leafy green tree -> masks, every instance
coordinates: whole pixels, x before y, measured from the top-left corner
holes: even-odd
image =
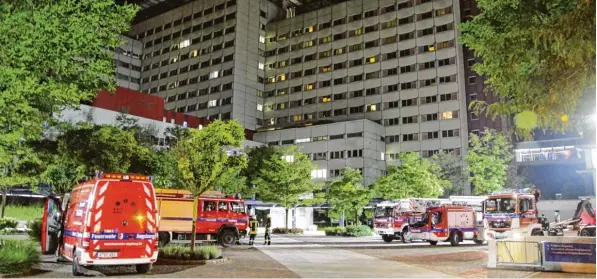
[[[313,200],[305,197],[321,189],[321,185],[315,184],[312,180],[311,173],[315,166],[305,154],[300,152],[299,147],[294,145],[289,146],[275,147],[262,147],[254,148],[249,151],[249,162],[247,170],[249,181],[256,186],[255,191],[259,194],[259,198],[263,201],[277,203],[284,207],[286,211],[286,221],[285,226],[288,227],[288,218],[290,208],[302,204],[307,204],[319,201],[318,196]]]
[[[513,160],[512,147],[507,138],[504,134],[493,130],[485,129],[481,136],[474,134],[469,134],[469,149],[466,158],[469,173],[470,171],[469,181],[473,183],[474,187],[473,193],[476,195],[481,194],[487,194],[502,189],[506,182],[506,176],[509,163]]]
[[[431,159],[437,166],[436,171],[437,169],[436,175],[443,181],[442,184],[444,186],[443,195],[446,196],[463,194],[464,190],[464,184],[469,182],[463,174],[464,165],[464,161],[462,157],[451,152],[443,152],[434,155]]]
[[[85,166],[64,155],[52,155],[49,163],[41,175],[40,180],[49,184],[52,188],[53,193],[55,193],[61,196],[69,192],[73,186],[77,184],[78,180],[85,176]]]
[[[488,115],[517,115],[517,127],[527,132],[536,126],[560,129],[567,127],[568,118],[573,112],[580,96],[587,94],[595,95],[595,38],[595,0],[556,0],[534,1],[476,0],[477,4],[482,13],[468,22],[460,24],[462,33],[461,42],[482,58],[483,62],[472,67],[476,72],[487,76],[488,90],[498,95],[502,101],[486,107]],[[486,105],[477,101],[474,105],[476,110],[484,109]]]
[[[33,148],[32,148],[25,142],[21,142],[21,144],[16,145],[13,149],[4,154],[5,156],[0,162],[0,190],[2,193],[2,200],[0,218],[4,218],[5,215],[6,201],[8,189],[11,187],[27,184],[33,184],[38,181],[41,163],[39,158]]]
[[[149,173],[153,178],[152,184],[157,188],[173,188],[177,186],[175,182],[179,179],[175,176],[178,174],[177,169],[177,164],[176,159],[174,155],[171,151],[166,149],[161,149],[163,150],[158,150],[151,153],[150,169]]]
[[[436,198],[442,195],[444,187],[447,182],[443,180],[437,175],[439,166],[435,163],[425,158],[420,158],[418,153],[401,153],[398,158],[400,165],[387,167],[387,175],[381,177],[374,186],[374,190],[376,195],[387,200],[394,200],[414,197],[425,198]]]
[[[112,0],[54,1],[48,0],[6,0],[0,3],[0,75],[0,165],[6,166],[5,162],[13,160],[12,151],[19,149],[18,140],[23,139],[28,142],[39,138],[46,122],[52,122],[55,114],[66,108],[73,108],[79,106],[80,102],[91,100],[100,89],[114,90],[115,81],[115,70],[112,55],[101,48],[115,48],[123,44],[118,36],[128,30],[137,8],[129,4],[119,5]]]
[[[242,197],[246,197],[251,196],[254,192],[252,186],[248,185],[247,177],[244,174],[242,170],[234,169],[229,169],[220,177],[214,189],[223,193],[232,195],[237,194],[241,194]]]
[[[247,159],[245,154],[233,155],[229,155],[228,151],[237,148],[241,148],[244,137],[244,128],[235,120],[227,122],[217,120],[201,130],[193,129],[189,129],[190,136],[182,140],[178,141],[172,150],[176,162],[177,170],[178,185],[191,191],[194,196],[194,204],[193,208],[197,208],[199,196],[205,192],[214,189],[221,177],[231,171],[239,171],[247,166]],[[197,210],[193,210],[192,232],[196,231]],[[195,244],[195,235],[193,232],[191,240],[191,248],[193,251]]]
[[[360,171],[346,166],[342,171],[342,175],[330,183],[327,189],[327,200],[331,210],[336,212],[343,213],[348,212],[352,213],[355,218],[355,222],[359,223],[359,217],[362,213],[364,208],[369,202],[371,198],[371,193],[362,183],[363,178]]]

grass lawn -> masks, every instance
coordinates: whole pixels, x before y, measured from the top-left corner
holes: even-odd
[[[42,205],[31,205],[27,206],[17,205],[7,205],[6,208],[5,216],[14,218],[18,220],[30,221],[42,217],[43,208]]]

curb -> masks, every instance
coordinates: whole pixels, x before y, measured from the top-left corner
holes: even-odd
[[[227,263],[231,261],[229,258],[224,257],[224,258],[215,259],[209,260],[187,260],[165,259],[158,259],[155,263],[155,265],[203,265],[216,264],[220,264]]]

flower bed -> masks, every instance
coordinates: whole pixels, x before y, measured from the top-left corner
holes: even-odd
[[[191,246],[171,245],[159,249],[157,264],[169,264],[192,265],[202,265],[212,262],[214,263],[225,262],[228,260],[221,257],[222,253],[221,250],[215,246],[201,246],[195,247],[194,251],[191,251]]]
[[[290,228],[292,229],[286,228],[274,228],[272,231],[273,234],[302,234],[304,233],[303,229],[299,228]]]

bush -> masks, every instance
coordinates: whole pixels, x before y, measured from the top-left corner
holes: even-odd
[[[6,218],[1,218],[0,221],[0,230],[9,229],[16,229],[19,221],[13,218],[8,217]]]
[[[39,218],[32,221],[28,222],[27,226],[29,230],[27,232],[30,238],[34,241],[41,243],[42,224],[42,220]]]
[[[334,227],[329,227],[324,229],[326,237],[327,236],[342,236],[351,237],[370,236],[372,233],[372,229],[365,225],[360,225],[360,226]]]
[[[158,258],[166,259],[183,260],[204,260],[217,259],[221,257],[221,251],[218,247],[214,246],[201,246],[195,247],[194,251],[191,253],[191,246],[171,245],[161,248],[158,253]]]
[[[38,250],[38,246],[30,241],[16,240],[0,240],[0,274],[9,274],[25,272],[41,261],[41,254]]]
[[[347,226],[345,236],[356,237],[366,236],[370,236],[372,235],[372,231],[370,227],[365,225],[361,225],[357,226]]]
[[[272,231],[273,234],[302,234],[304,233],[303,229],[299,228],[290,228],[292,229],[286,228],[274,228]]]
[[[337,226],[338,227],[328,227],[324,229],[325,235],[328,236],[343,236],[346,232],[346,228]]]

